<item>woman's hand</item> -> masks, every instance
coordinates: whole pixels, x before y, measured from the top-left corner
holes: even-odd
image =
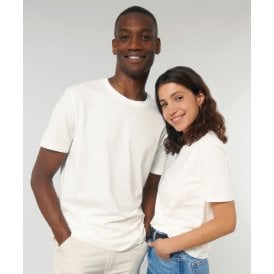
[[[155,249],[155,253],[160,257],[164,259],[170,259],[170,254],[168,250],[168,239],[157,239],[157,240],[153,242],[149,242],[148,245],[153,248]]]

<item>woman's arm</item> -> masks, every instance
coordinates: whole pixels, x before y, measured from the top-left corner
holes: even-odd
[[[214,215],[213,219],[192,230],[174,237],[169,238],[165,239],[159,239],[154,242],[149,243],[150,246],[155,248],[156,253],[163,258],[169,258],[171,253],[189,249],[198,246],[202,245],[221,237],[234,231],[236,224],[236,213],[234,201],[228,202],[218,202],[210,203]]]

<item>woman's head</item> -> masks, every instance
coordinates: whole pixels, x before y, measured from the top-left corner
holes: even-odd
[[[194,71],[190,68],[181,66],[177,66],[168,70],[161,75],[156,82],[155,86],[157,107],[163,116],[166,122],[168,136],[165,142],[167,152],[178,153],[184,144],[191,144],[198,140],[210,130],[214,131],[221,141],[226,142],[224,119],[221,114],[217,111],[217,106],[215,101],[212,97],[208,88],[201,77]]]

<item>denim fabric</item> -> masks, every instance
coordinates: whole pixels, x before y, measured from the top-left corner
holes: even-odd
[[[209,268],[207,259],[201,259],[195,258],[191,256],[184,251],[178,252],[171,254],[170,259],[164,259],[159,257],[155,252],[154,248],[149,247],[148,252],[148,267],[147,274],[209,274]],[[155,240],[155,232],[150,240],[153,241]]]

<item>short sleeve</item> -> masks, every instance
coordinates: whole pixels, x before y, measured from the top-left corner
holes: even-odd
[[[45,148],[56,151],[67,153],[69,150],[73,139],[75,126],[75,117],[76,113],[73,95],[70,90],[67,90],[58,101],[54,108],[52,113],[47,127],[43,135],[40,145]]]
[[[230,160],[228,155],[222,143],[212,143],[208,144],[203,144],[200,148],[200,162],[202,182],[205,184],[206,200],[209,202],[218,202],[233,201],[233,194],[231,180],[231,173]]]
[[[166,137],[166,131],[164,128],[161,134],[157,148],[157,150],[155,154],[152,166],[150,172],[157,175],[162,175],[164,171],[167,158],[167,154],[165,150],[164,144],[164,140]]]

